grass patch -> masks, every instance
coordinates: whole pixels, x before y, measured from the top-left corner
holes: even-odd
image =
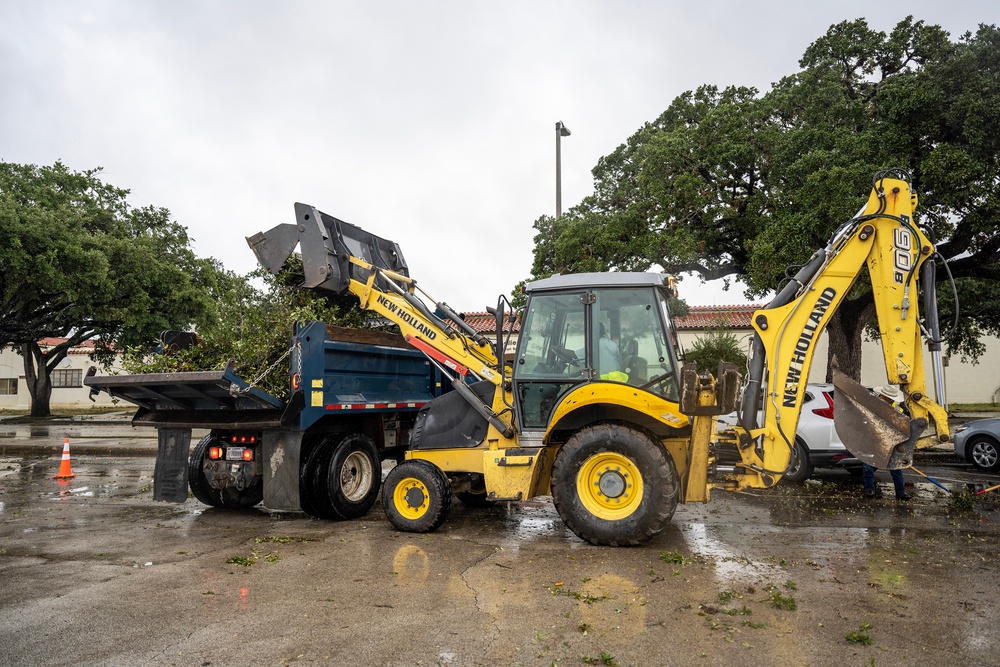
[[[797,604],[792,596],[783,596],[777,589],[771,590],[769,594],[772,606],[775,608],[789,611],[793,611],[797,609]]]
[[[267,543],[286,544],[291,543],[314,542],[320,541],[319,538],[299,537],[290,537],[268,536],[260,538],[255,538],[255,543],[259,544],[262,543]]]
[[[576,591],[557,585],[549,589],[553,595],[564,595],[581,601],[587,604],[593,604],[614,598],[606,595],[602,596],[594,596]]]
[[[872,630],[872,623],[866,620],[866,621],[862,623],[858,630],[849,633],[844,637],[848,642],[865,646],[873,645],[875,641],[869,632]]]
[[[659,559],[667,563],[678,564],[684,565],[691,561],[679,553],[671,551],[672,552],[660,552]]]
[[[960,403],[958,404],[949,404],[949,410],[956,413],[961,412],[1000,412],[1000,403]]]

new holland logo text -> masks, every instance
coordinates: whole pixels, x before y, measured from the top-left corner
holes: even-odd
[[[805,326],[796,343],[788,371],[783,398],[783,407],[795,407],[797,400],[798,388],[807,354],[813,343],[821,322],[837,293],[833,288],[827,287],[820,294]]]
[[[392,302],[383,295],[378,295],[377,302],[387,310],[389,314],[399,318],[400,321],[414,328],[417,332],[426,337],[427,340],[434,340],[438,334],[435,331],[408,312],[400,310],[396,304]]]

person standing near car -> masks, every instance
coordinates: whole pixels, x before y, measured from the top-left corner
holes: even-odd
[[[894,408],[902,412],[901,404],[903,397],[902,393],[896,385],[886,385],[875,388],[874,392],[879,398],[888,403]],[[863,494],[865,498],[876,498],[875,475],[876,467],[866,464],[862,464],[862,477],[864,490]],[[911,499],[910,495],[906,493],[904,485],[904,478],[901,470],[890,470],[895,492],[896,500],[906,501]]]

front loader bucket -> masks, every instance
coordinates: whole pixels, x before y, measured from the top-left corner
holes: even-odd
[[[346,291],[352,278],[363,283],[369,278],[370,271],[350,262],[352,256],[377,268],[408,276],[408,269],[398,245],[391,241],[374,235],[360,228],[322,212],[309,204],[295,203],[296,225],[282,224],[246,239],[262,266],[272,273],[277,274],[298,244],[302,256],[304,279],[303,286],[323,292],[342,293]],[[378,278],[380,288],[386,288]]]
[[[867,388],[834,368],[833,376],[835,391],[834,419],[836,432],[848,450],[864,463],[880,469],[890,470],[906,468],[912,465],[913,455],[916,443],[927,424],[925,419],[912,419],[871,393]]]

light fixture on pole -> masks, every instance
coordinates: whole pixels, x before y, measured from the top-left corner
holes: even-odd
[[[565,126],[561,120],[555,123],[556,137],[556,218],[561,217],[561,137],[570,136],[571,132]]]

